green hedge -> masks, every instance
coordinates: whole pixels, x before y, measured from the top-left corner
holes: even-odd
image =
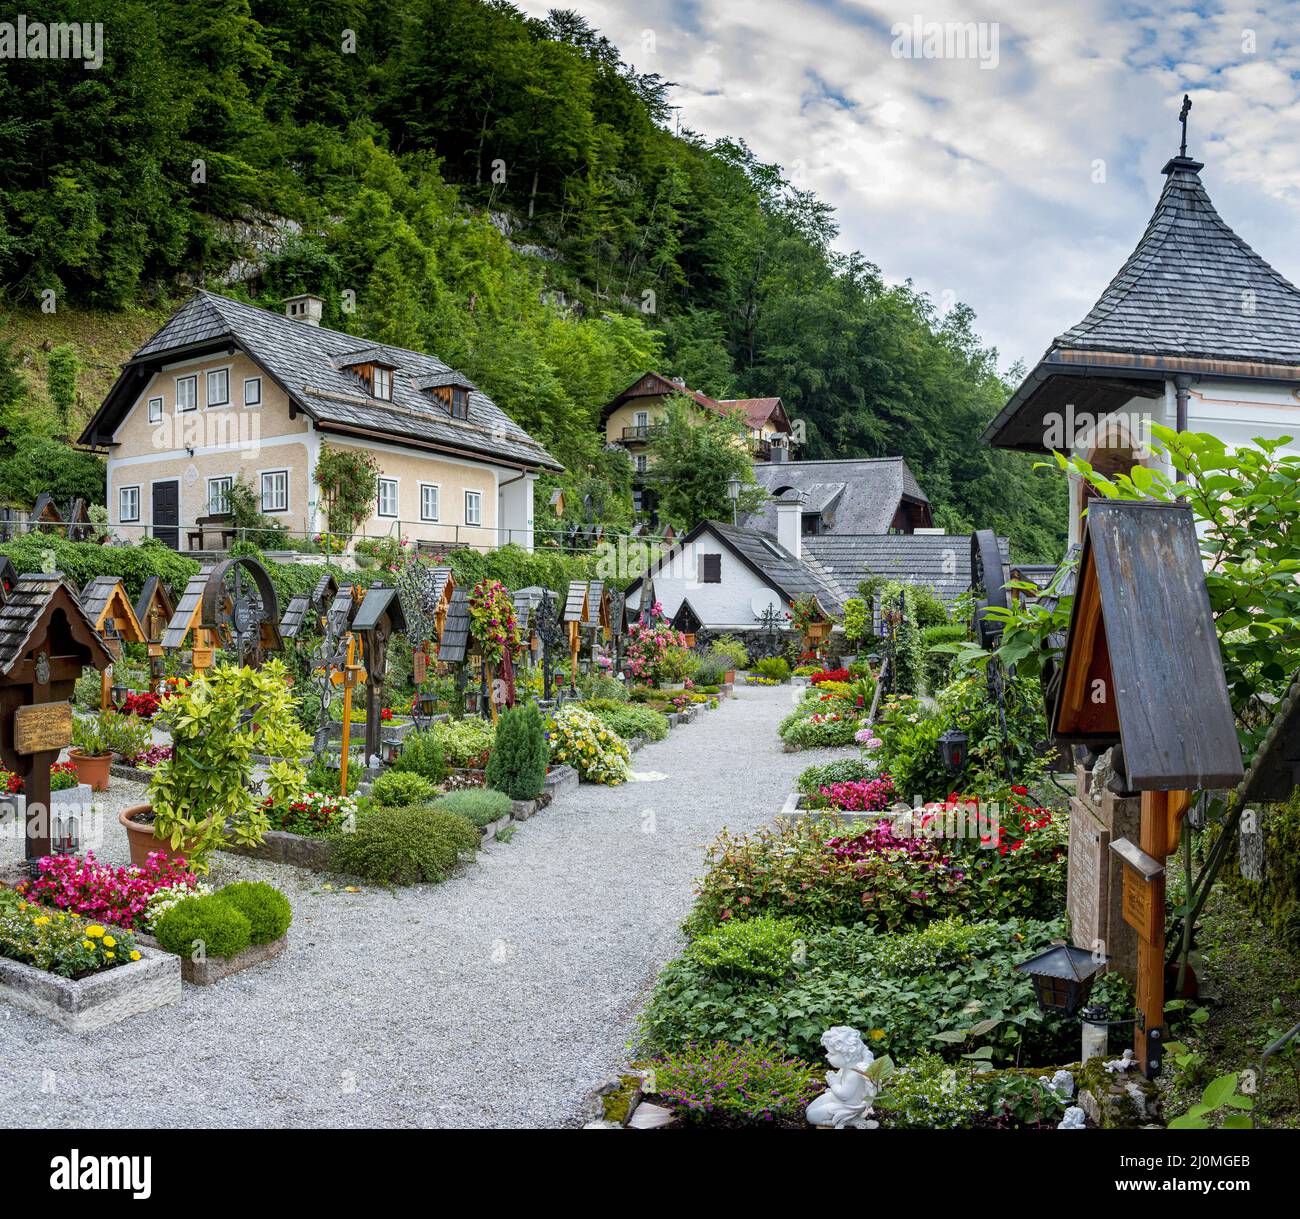
[[[151,538],[132,546],[103,546],[92,543],[71,542],[51,534],[27,534],[0,546],[0,553],[8,556],[19,573],[42,571],[43,551],[53,550],[57,569],[82,588],[98,574],[122,577],[130,595],[137,598],[149,575],[157,575],[179,592],[191,576],[199,570],[199,564]]]

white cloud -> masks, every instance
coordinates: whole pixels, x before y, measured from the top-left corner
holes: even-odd
[[[911,279],[938,300],[948,291],[975,308],[981,333],[1011,360],[1037,358],[1054,336],[1078,321],[1136,244],[1163,182],[1158,171],[1178,145],[1177,107],[1184,91],[1191,93],[1190,152],[1206,162],[1205,183],[1226,221],[1289,278],[1300,278],[1300,249],[1295,238],[1300,201],[1300,54],[1292,4],[1213,3],[1207,15],[1189,5],[1161,4],[1144,12],[1115,0],[1006,5],[965,0],[889,3],[878,0],[647,0],[634,6],[609,0],[568,1],[624,50],[624,58],[674,81],[682,124],[710,137],[742,137],[762,159],[797,167],[801,183],[837,207],[842,249],[858,248],[892,280]],[[890,28],[919,14],[927,21],[998,22],[998,67],[987,71],[971,60],[893,58]],[[656,55],[639,54],[645,29],[656,32]],[[522,8],[539,17],[553,4],[523,0]],[[1105,163],[1105,183],[1091,180],[1098,160]]]

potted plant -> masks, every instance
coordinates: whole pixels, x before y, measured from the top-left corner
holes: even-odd
[[[724,678],[726,684],[734,684],[737,670],[747,669],[751,663],[745,644],[731,635],[721,637],[712,643],[711,653],[726,666]]]
[[[107,738],[105,723],[107,717],[119,713],[107,710],[94,715],[74,718],[72,733],[72,745],[69,751],[69,758],[76,770],[80,781],[90,785],[93,791],[104,791],[108,789],[113,752]]]
[[[660,688],[670,690],[684,690],[686,680],[696,667],[694,655],[686,648],[678,646],[669,646],[662,651],[655,664],[655,670]]]
[[[118,816],[130,839],[132,861],[143,863],[154,850],[183,855],[195,871],[206,872],[210,853],[231,838],[242,846],[257,846],[269,827],[265,803],[249,788],[254,754],[283,758],[269,768],[269,794],[274,805],[286,805],[300,793],[306,781],[297,760],[309,751],[312,738],[298,725],[288,670],[277,658],[259,670],[220,665],[166,697],[159,718],[172,732],[173,752],[156,769],[150,788],[150,802],[125,809]]]

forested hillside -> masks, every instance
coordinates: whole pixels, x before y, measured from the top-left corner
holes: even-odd
[[[617,49],[571,12],[538,22],[501,3],[455,0],[83,0],[75,17],[105,23],[104,68],[33,59],[0,63],[0,290],[12,309],[33,309],[51,288],[61,309],[165,307],[198,282],[276,306],[285,293],[313,290],[327,299],[327,325],[434,352],[467,373],[570,466],[575,481],[611,477],[595,421],[601,404],[648,366],[676,375],[716,396],[779,395],[807,431],[802,456],[905,454],[950,530],[990,525],[1012,536],[1022,557],[1056,557],[1065,517],[1058,481],[1031,472],[1029,458],[986,450],[976,438],[1008,391],[963,306],[941,315],[909,286],[887,287],[869,255],[836,253],[834,215],[739,143],[673,135],[667,123],[670,82],[629,68]],[[59,5],[25,3],[29,21],[70,19]]]

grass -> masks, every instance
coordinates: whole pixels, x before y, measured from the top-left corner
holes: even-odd
[[[1219,1075],[1256,1069],[1265,1046],[1300,1020],[1300,955],[1275,940],[1226,887],[1217,884],[1209,899],[1199,932],[1200,1000],[1185,1011],[1171,1014],[1171,1036],[1196,1057],[1183,1068],[1169,1055],[1163,1083],[1166,1119],[1179,1115],[1198,1101],[1204,1086]],[[1300,1128],[1300,1038],[1290,1049],[1271,1058],[1255,1096],[1255,1122],[1261,1128]],[[1208,1019],[1190,1014],[1198,1007],[1208,1013]]]

